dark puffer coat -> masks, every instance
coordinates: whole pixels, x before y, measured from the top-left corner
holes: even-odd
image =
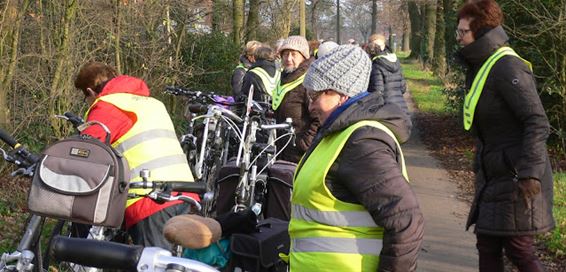
[[[492,68],[476,107],[472,128],[476,141],[476,153],[474,166],[476,175],[476,191],[466,228],[475,223],[477,233],[503,236],[540,234],[551,230],[555,224],[552,214],[553,192],[553,183],[552,172],[546,148],[546,141],[549,135],[550,126],[536,89],[533,74],[522,60],[513,56],[504,56]],[[466,79],[468,89],[482,64],[492,53],[507,43],[508,37],[501,26],[491,30],[471,44],[461,49],[459,53],[469,68]],[[532,209],[528,210],[519,191],[517,179],[534,178],[541,182],[541,192],[532,199]]]
[[[310,102],[305,89],[302,84],[286,94],[277,110],[275,112],[275,118],[278,124],[284,122],[289,116],[292,120],[296,135],[295,146],[291,143],[286,147],[278,158],[280,159],[297,163],[310,145],[317,132],[320,123],[318,117],[309,112],[309,106]],[[283,72],[281,75],[281,85],[291,82],[298,78],[307,72],[309,65],[314,59],[310,58],[299,65],[297,69],[290,73]],[[276,143],[279,151],[287,141],[283,139]]]
[[[340,154],[332,164],[326,178],[325,184],[336,198],[343,201],[363,205],[371,215],[376,224],[384,228],[383,247],[380,256],[380,262],[378,271],[414,271],[416,267],[416,262],[422,242],[424,227],[424,220],[415,194],[402,174],[400,163],[401,154],[394,140],[382,130],[371,127],[361,127],[352,134],[344,146]],[[327,135],[343,130],[359,121],[366,120],[375,120],[380,122],[392,131],[401,144],[409,138],[409,132],[406,123],[406,116],[398,106],[390,104],[384,104],[384,99],[374,92],[362,98],[348,102],[336,111],[343,110],[334,120],[330,117],[320,129],[310,148],[305,155],[305,161],[320,141]]]
[[[408,114],[408,109],[405,101],[402,95],[406,92],[407,88],[406,82],[403,76],[401,66],[398,58],[386,48],[386,49],[375,55],[371,55],[372,61],[372,70],[370,76],[370,80],[368,88],[368,92],[380,92],[384,95],[385,103],[395,103],[404,110],[404,112]]]

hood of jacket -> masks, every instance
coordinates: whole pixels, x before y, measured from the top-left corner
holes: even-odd
[[[497,26],[496,28],[492,29],[478,39],[466,46],[460,49],[458,53],[458,57],[469,67],[476,67],[484,63],[487,58],[494,52],[501,47],[507,44],[509,38],[502,27],[503,26]]]
[[[254,64],[250,62],[245,55],[240,55],[239,61],[245,66],[243,67],[246,67],[248,69]]]
[[[384,50],[379,53],[373,61],[373,62],[391,73],[395,73],[399,71],[401,69],[401,65],[399,60],[395,54],[388,52],[386,51],[388,50]]]
[[[148,87],[144,81],[138,78],[133,77],[125,75],[121,75],[109,81],[104,87],[99,96],[102,96],[117,93],[126,93],[138,95],[143,96],[149,96],[150,92]]]
[[[290,73],[283,71],[281,75],[281,84],[285,84],[293,81],[301,76],[306,73],[311,63],[313,62],[314,58],[309,58],[301,63],[297,69]]]
[[[250,70],[254,68],[259,67],[265,70],[270,76],[274,76],[277,68],[275,62],[266,60],[257,60],[250,68]]]
[[[407,141],[410,135],[409,123],[408,116],[395,104],[385,104],[382,95],[377,93],[369,93],[365,92],[357,96],[349,99],[343,106],[337,109],[338,115],[334,117],[334,112],[326,121],[320,129],[319,134],[316,138],[321,138],[331,133],[342,130],[362,120],[373,120],[378,121],[391,130],[401,144]]]

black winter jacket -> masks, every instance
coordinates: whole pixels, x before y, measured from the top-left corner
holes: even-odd
[[[251,67],[252,63],[243,55],[241,55],[239,60],[241,65],[242,64],[245,68],[245,69],[241,67],[236,67],[233,72],[231,79],[232,94],[235,98],[241,95],[240,91],[242,87],[243,79],[248,69]]]
[[[372,61],[372,70],[370,76],[370,80],[368,88],[368,92],[381,92],[383,95],[386,103],[396,103],[408,114],[408,109],[403,96],[407,89],[407,85],[404,77],[402,73],[400,62],[396,55],[392,53],[386,48],[386,49],[375,55],[371,55]]]
[[[278,159],[285,160],[297,163],[310,145],[320,125],[318,116],[312,114],[309,110],[309,106],[310,102],[305,89],[302,84],[287,93],[275,113],[275,118],[278,124],[284,122],[287,117],[291,117],[296,134],[295,145],[291,143],[284,149]],[[314,59],[310,58],[299,65],[297,69],[290,73],[283,72],[281,75],[281,85],[291,82],[298,78],[307,72],[309,65]],[[278,150],[281,150],[286,141],[282,139],[277,142]]]
[[[377,224],[385,229],[379,267],[378,271],[414,271],[416,267],[416,262],[422,242],[424,227],[424,220],[415,194],[402,174],[400,162],[400,152],[394,140],[387,134],[379,129],[371,127],[363,127],[356,130],[350,137],[339,155],[332,165],[326,177],[326,185],[334,196],[338,199],[351,203],[361,204],[367,209]],[[326,136],[343,130],[349,126],[361,120],[377,120],[387,127],[393,132],[400,143],[408,140],[409,132],[406,123],[406,116],[398,106],[390,104],[384,104],[383,98],[375,93],[362,98],[350,105],[334,120],[326,121],[319,131],[311,146],[305,155],[305,161],[318,143]]]
[[[254,85],[254,94],[253,99],[256,101],[260,101],[267,102],[271,99],[260,77],[256,74],[250,71],[257,67],[261,68],[267,72],[271,77],[275,76],[276,70],[276,66],[274,62],[266,60],[257,60],[250,68],[246,73],[243,80],[242,87],[240,94],[243,95],[247,95],[249,91],[250,86]]]
[[[502,236],[519,235],[531,235],[546,232],[554,228],[555,223],[552,215],[553,197],[553,183],[552,172],[545,142],[549,136],[550,126],[537,91],[533,75],[526,64],[515,56],[504,56],[492,68],[476,107],[472,128],[473,135],[476,139],[476,152],[474,168],[476,174],[475,195],[466,228],[475,223],[477,233]],[[466,81],[468,90],[477,72],[485,60],[499,48],[506,45],[508,38],[501,25],[460,50],[459,54],[468,66]],[[517,185],[517,179],[534,178],[541,182],[542,191],[532,199],[532,210],[527,210]]]

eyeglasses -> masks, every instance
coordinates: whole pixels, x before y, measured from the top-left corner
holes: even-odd
[[[471,31],[471,29],[458,29],[455,31],[456,37],[462,37],[466,35],[467,33]]]
[[[308,99],[309,97],[310,102],[314,102],[323,94],[327,94],[328,92],[328,90],[320,91],[315,91],[309,90],[307,93]]]

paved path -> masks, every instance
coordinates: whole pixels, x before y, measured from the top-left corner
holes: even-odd
[[[447,171],[441,167],[439,162],[433,157],[419,138],[418,124],[414,127],[410,140],[402,146],[407,164],[409,176],[413,187],[418,197],[425,219],[425,229],[423,247],[419,258],[417,271],[446,272],[459,271],[457,272],[478,271],[477,265],[478,259],[475,247],[475,235],[470,231],[466,232],[464,228],[469,208],[469,204],[456,198],[458,188],[451,182]],[[410,103],[409,108],[415,108]],[[412,101],[409,97],[406,101]]]

